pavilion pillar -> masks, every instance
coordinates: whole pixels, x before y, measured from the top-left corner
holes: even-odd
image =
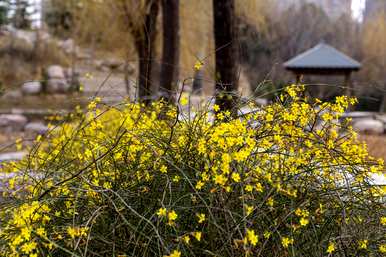
[[[352,97],[353,93],[353,86],[351,80],[351,72],[347,72],[346,74],[345,72],[345,78],[344,85],[345,91],[345,95],[349,97]]]
[[[296,73],[295,76],[296,76],[296,80],[295,84],[298,85],[302,84],[301,83],[301,79],[302,75],[300,73]]]

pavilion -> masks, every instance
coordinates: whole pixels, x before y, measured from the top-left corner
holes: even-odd
[[[344,54],[326,43],[321,43],[284,63],[285,69],[295,74],[296,78],[296,83],[299,84],[303,75],[312,75],[335,76],[335,75],[344,76],[344,82],[345,94],[348,96],[352,96],[352,89],[351,76],[352,72],[360,70],[361,64],[357,61]]]

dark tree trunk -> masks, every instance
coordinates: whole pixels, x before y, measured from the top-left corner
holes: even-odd
[[[138,94],[139,100],[147,104],[151,102],[151,95],[152,71],[155,48],[156,30],[156,22],[158,14],[159,9],[159,5],[158,0],[147,0],[147,2],[149,9],[148,13],[146,13],[143,25],[135,37],[135,43],[139,58],[139,67],[138,90]]]
[[[174,103],[174,92],[178,77],[179,53],[179,39],[180,41],[179,32],[179,0],[162,0],[163,31],[163,53],[161,65],[160,88],[161,97],[170,103]]]
[[[238,83],[238,72],[237,68],[239,55],[238,50],[236,26],[235,5],[235,0],[213,0],[214,33],[215,41],[215,47],[216,51],[215,55],[216,75],[215,73],[216,85],[216,104],[220,106],[220,111],[229,110],[234,111],[233,108],[238,99],[237,95]]]

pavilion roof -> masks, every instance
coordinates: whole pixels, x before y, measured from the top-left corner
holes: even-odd
[[[348,56],[329,45],[324,43],[321,43],[284,63],[284,67],[289,70],[301,70],[303,69],[312,70],[358,70],[361,68],[361,64],[357,61]]]

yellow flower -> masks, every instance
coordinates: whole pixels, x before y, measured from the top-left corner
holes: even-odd
[[[18,151],[22,150],[23,146],[22,144],[23,140],[19,138],[18,139],[17,138],[15,142],[16,148]]]
[[[274,201],[272,197],[270,197],[269,199],[268,197],[267,204],[268,206],[273,207],[274,203]]]
[[[381,219],[380,220],[382,225],[386,225],[386,217],[381,217]]]
[[[31,253],[36,249],[37,245],[36,243],[32,241],[33,242],[29,242],[22,245],[21,249],[23,253],[27,254]]]
[[[256,183],[255,188],[257,192],[263,192],[263,185],[262,187],[261,183]]]
[[[309,220],[305,218],[301,218],[300,221],[300,225],[303,226],[307,226],[309,224]]]
[[[189,101],[187,96],[183,95],[185,96],[182,96],[180,100],[180,104],[183,106],[187,105]]]
[[[216,112],[218,112],[220,110],[220,106],[216,104],[213,106],[213,110]]]
[[[203,64],[203,62],[202,62],[198,60],[197,60],[194,66],[194,69],[198,71],[202,68]]]
[[[325,121],[329,121],[333,119],[333,117],[331,113],[325,113],[320,117]]]
[[[31,235],[31,231],[27,228],[25,227],[21,229],[21,233],[20,233],[22,237],[23,238],[27,241],[30,240]]]
[[[253,212],[254,208],[255,207],[251,206],[245,205],[246,215],[248,216]]]
[[[165,217],[167,213],[167,212],[166,208],[161,208],[157,211],[157,215],[160,217]]]
[[[283,237],[281,241],[282,245],[284,248],[289,248],[287,247],[291,244],[293,244],[294,240],[292,238],[284,237]]]
[[[269,122],[273,121],[273,117],[274,118],[272,114],[268,113],[267,113],[265,117],[265,119],[268,123]]]
[[[256,235],[254,230],[247,229],[247,239],[250,243],[251,245],[255,246],[257,244],[258,240],[258,236]]]
[[[200,223],[200,224],[204,222],[206,219],[205,214],[201,213],[197,214],[196,215],[198,219],[198,223]]]
[[[195,187],[197,190],[203,189],[201,188],[204,186],[204,182],[200,181],[198,181]]]
[[[42,138],[42,135],[38,135],[35,140],[36,143],[40,142]]]
[[[68,236],[69,234],[71,238],[74,239],[76,237],[78,237],[82,235],[82,232],[80,228],[74,227],[68,227],[67,230]]]
[[[368,245],[368,240],[361,240],[358,242],[359,248],[360,249],[367,249]]]
[[[326,252],[330,254],[335,251],[335,243],[331,242],[329,244]]]
[[[181,257],[181,252],[177,250],[175,250],[169,255],[163,257]]]
[[[186,235],[182,237],[182,240],[186,243],[184,244],[189,244],[190,243],[190,239],[189,235]]]
[[[168,215],[168,221],[169,225],[175,224],[174,223],[174,222],[177,218],[178,217],[177,213],[173,210],[169,212]]]
[[[227,181],[225,176],[222,174],[217,174],[219,175],[215,175],[214,179],[216,184],[218,184],[224,186],[226,182]]]
[[[263,235],[265,239],[266,237],[266,239],[270,238],[271,234],[271,232],[267,231],[265,231]]]
[[[193,236],[195,237],[197,241],[201,241],[202,233],[203,232],[193,232]]]
[[[252,192],[253,190],[253,186],[251,185],[247,185],[246,184],[245,189],[247,192]]]
[[[163,173],[167,173],[167,167],[164,165],[163,164],[160,168],[160,172]]]
[[[233,173],[232,174],[232,178],[234,181],[235,182],[240,182],[241,179],[239,174],[235,172]]]
[[[42,237],[46,236],[46,232],[44,228],[40,227],[36,230],[36,233],[41,237]]]
[[[386,253],[386,245],[385,244],[381,244],[379,247],[379,251],[382,253]]]

